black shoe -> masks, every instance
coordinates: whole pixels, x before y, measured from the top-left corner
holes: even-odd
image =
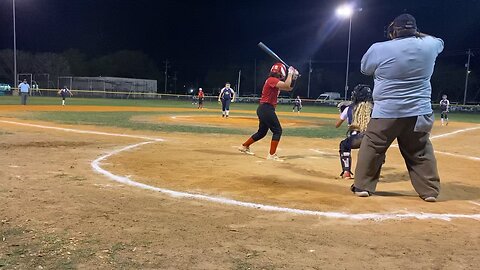
[[[361,197],[367,197],[371,196],[370,192],[368,191],[357,188],[352,184],[351,188],[350,189],[356,196]]]

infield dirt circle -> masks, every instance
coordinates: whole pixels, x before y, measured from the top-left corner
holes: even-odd
[[[368,198],[357,198],[348,190],[352,182],[340,178],[340,163],[338,157],[338,139],[317,139],[283,136],[278,152],[285,162],[274,162],[265,160],[269,146],[269,137],[251,146],[256,156],[243,155],[236,149],[248,136],[216,134],[172,133],[127,130],[118,128],[78,125],[69,125],[19,119],[14,115],[39,111],[168,111],[169,115],[155,116],[149,115],[134,117],[132,121],[198,126],[241,127],[254,132],[258,124],[254,112],[242,111],[242,116],[236,116],[234,111],[229,119],[224,119],[213,109],[211,115],[198,115],[194,109],[73,106],[63,108],[56,106],[1,106],[0,113],[2,140],[0,147],[4,153],[0,158],[3,168],[1,175],[6,204],[0,208],[9,219],[20,220],[27,213],[39,222],[30,226],[41,227],[43,220],[50,220],[60,229],[74,228],[93,234],[105,212],[110,217],[102,231],[102,239],[120,237],[119,232],[112,231],[112,223],[122,227],[135,242],[152,238],[152,225],[145,225],[151,220],[159,223],[160,234],[167,238],[161,244],[174,253],[165,256],[174,261],[168,270],[190,266],[177,256],[183,252],[201,266],[194,269],[223,269],[231,267],[232,258],[242,258],[242,249],[261,253],[245,260],[256,266],[285,266],[289,269],[317,269],[307,267],[320,259],[347,268],[354,267],[354,262],[341,261],[343,251],[360,260],[363,251],[355,251],[355,244],[351,247],[342,246],[341,251],[315,255],[315,250],[322,250],[319,242],[306,236],[310,234],[327,236],[325,245],[335,245],[334,236],[343,235],[349,226],[358,226],[369,231],[363,225],[377,226],[379,234],[389,232],[388,238],[378,238],[369,243],[376,249],[397,242],[396,252],[406,252],[412,257],[427,252],[436,252],[437,248],[406,249],[410,242],[420,244],[423,240],[421,231],[436,231],[427,239],[462,258],[462,266],[467,267],[479,259],[472,252],[479,249],[479,219],[466,219],[419,221],[412,219],[385,221],[322,218],[271,212],[188,199],[181,199],[119,184],[93,170],[90,163],[95,159],[118,149],[148,141],[152,142],[113,154],[100,162],[101,168],[115,175],[126,177],[133,181],[169,190],[232,199],[237,201],[295,209],[352,214],[390,213],[395,214],[421,213],[478,215],[480,211],[480,178],[477,173],[480,162],[480,125],[454,122],[447,126],[435,126],[432,134],[442,185],[439,203],[424,203],[413,190],[399,150],[393,146],[389,149],[376,196]],[[293,114],[279,113],[283,127],[310,127],[316,125],[307,118],[282,119],[282,115]],[[212,237],[205,242],[213,264],[196,253],[205,233]],[[161,141],[97,134],[84,134],[76,132],[85,130],[113,134],[123,134],[164,139]],[[410,259],[395,257],[378,252],[383,259],[375,262],[379,264]],[[242,243],[228,236],[241,230]],[[453,246],[466,244],[471,250],[458,251]],[[184,241],[182,247],[175,243],[174,233]],[[309,114],[308,116],[336,118],[336,115]],[[290,240],[293,250],[284,254]],[[219,229],[218,235],[212,235],[212,226]],[[184,228],[183,232],[175,231],[175,225]],[[447,241],[446,235],[455,236],[455,240]],[[282,235],[283,239],[275,239],[275,233]],[[448,226],[455,222],[454,233]],[[225,244],[232,254],[224,253]],[[171,221],[161,221],[166,214]],[[84,220],[93,220],[86,226]],[[438,259],[440,255],[429,254]],[[298,263],[295,258],[304,258]],[[308,234],[299,237],[300,232]],[[263,243],[256,243],[257,237]],[[441,261],[447,267],[449,262]],[[58,219],[59,212],[64,218]],[[225,238],[226,244],[219,243]]]

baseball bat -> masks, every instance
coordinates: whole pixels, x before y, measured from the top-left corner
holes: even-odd
[[[274,52],[263,43],[261,42],[259,42],[258,45],[261,49],[273,58],[279,62],[283,63],[287,68],[288,70],[289,66],[285,61],[284,61]]]

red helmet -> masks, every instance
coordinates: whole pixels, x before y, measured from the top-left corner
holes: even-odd
[[[281,78],[285,78],[287,74],[287,70],[285,65],[281,63],[275,63],[272,67],[270,71],[272,73],[273,73],[281,75]]]

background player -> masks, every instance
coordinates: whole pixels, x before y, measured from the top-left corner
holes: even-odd
[[[65,100],[68,94],[70,97],[74,95],[73,94],[67,87],[68,86],[64,86],[64,88],[63,88],[57,93],[61,95],[62,99],[62,106],[66,105],[65,104]]]
[[[201,88],[199,88],[198,97],[198,109],[203,109],[204,95],[203,89]]]
[[[444,123],[446,125],[448,125],[448,115],[450,102],[449,101],[447,98],[447,95],[443,95],[442,98],[442,100],[440,101],[441,119],[441,123],[443,127]]]
[[[231,83],[227,82],[220,92],[219,96],[218,97],[218,101],[222,103],[222,117],[224,117],[228,118],[229,116],[229,111],[230,103],[235,101],[235,93],[231,87],[230,89],[230,84]]]
[[[299,96],[298,95],[294,101],[294,105],[292,111],[293,112],[295,112],[295,108],[297,111],[298,114],[302,108],[302,102]]]
[[[351,149],[359,149],[363,137],[363,133],[366,129],[369,122],[373,106],[372,99],[372,89],[367,85],[359,84],[352,91],[352,102],[342,102],[337,105],[340,111],[340,118],[336,124],[336,128],[340,127],[345,120],[348,124],[347,138],[340,142],[339,150],[342,169],[341,176],[345,179],[353,179],[351,169],[352,162],[351,153]]]
[[[259,130],[249,138],[239,147],[239,151],[248,154],[253,155],[249,148],[251,144],[265,137],[269,129],[271,130],[273,134],[270,146],[270,150],[266,160],[284,161],[277,156],[276,151],[282,132],[282,128],[275,111],[280,90],[287,91],[292,91],[294,83],[299,74],[295,68],[291,67],[288,70],[288,77],[287,74],[286,66],[281,63],[276,63],[271,68],[269,77],[267,79],[263,87],[262,94],[260,101],[260,104],[257,109],[257,114],[259,121]]]

